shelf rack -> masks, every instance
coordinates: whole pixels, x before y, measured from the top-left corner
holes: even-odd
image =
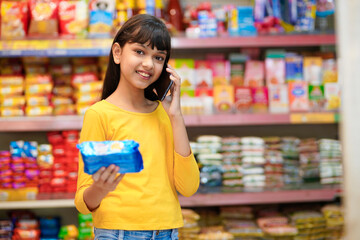
[[[268,113],[264,114],[225,114],[203,115],[188,115],[184,116],[186,126],[190,127],[213,126],[229,126],[252,125],[297,124],[330,124],[339,122],[339,115],[336,113],[325,112],[323,113],[302,113],[280,114],[272,114]],[[80,130],[82,126],[83,116],[73,115],[75,116],[54,116],[32,117],[6,117],[0,118],[0,131],[5,132],[43,131],[72,130]]]
[[[323,201],[333,201],[341,192],[341,188],[338,186],[326,187],[319,189],[308,189],[286,190],[255,192],[239,192],[225,193],[221,192],[205,193],[198,193],[190,197],[179,196],[179,200],[182,207],[194,207],[217,206],[244,205],[263,204],[292,203]],[[36,200],[28,201],[18,201],[0,202],[0,209],[29,209],[52,208],[70,208],[75,207],[73,198],[67,199]]]
[[[60,57],[65,57],[108,56],[113,39],[56,39],[34,40],[26,39],[24,40],[4,40],[0,41],[0,57],[12,57],[35,56]],[[172,48],[175,49],[226,48],[255,47],[292,47],[299,46],[303,47],[327,45],[333,45],[337,42],[334,34],[299,34],[295,35],[271,35],[251,37],[231,37],[227,36],[221,37],[195,39],[183,37],[172,37]]]

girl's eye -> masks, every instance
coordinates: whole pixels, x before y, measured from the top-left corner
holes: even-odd
[[[156,56],[155,59],[159,61],[164,61],[164,57],[160,56]]]
[[[136,50],[136,53],[142,55],[144,54],[144,51],[140,50]]]

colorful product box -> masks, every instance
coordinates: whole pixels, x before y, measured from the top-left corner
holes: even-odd
[[[310,84],[315,85],[321,85],[322,83],[322,58],[320,57],[304,57],[304,80]]]
[[[325,108],[325,104],[326,102],[324,94],[324,86],[322,85],[309,85],[309,105],[310,111],[323,111]]]
[[[295,56],[288,56],[285,58],[286,68],[286,82],[293,81],[299,81],[303,80],[303,60],[302,56],[298,56],[294,55]]]
[[[203,109],[202,114],[210,115],[213,114],[214,110],[213,107],[214,105],[213,90],[212,88],[199,88],[195,89],[195,97],[199,99],[201,101]]]
[[[214,102],[215,108],[218,113],[231,113],[233,109],[234,101],[234,87],[230,85],[216,85],[218,86],[214,86]]]
[[[290,82],[288,83],[289,87],[289,104],[290,110],[291,112],[295,112],[308,111],[309,109],[308,85],[308,83],[303,81],[296,81],[294,82]]]
[[[253,102],[251,88],[247,87],[235,87],[234,92],[235,90],[235,109],[237,112],[246,113],[250,112],[251,111],[251,107]]]
[[[229,84],[230,74],[230,62],[225,60],[211,60],[210,63],[213,74],[213,86],[220,85],[227,85]]]
[[[196,88],[205,88],[212,87],[213,83],[213,71],[212,73],[211,65],[209,61],[204,61],[196,60],[195,63],[195,76]]]
[[[331,111],[335,111],[339,110],[341,104],[340,91],[341,91],[340,86],[338,83],[326,83],[324,86],[324,92],[326,101],[325,108],[326,110]]]
[[[256,87],[251,89],[252,91],[252,96],[253,102],[252,109],[253,113],[263,113],[267,112],[268,108],[268,88],[266,87]]]
[[[175,59],[175,68],[178,74],[182,77],[182,81],[181,86],[183,88],[189,88],[187,87],[195,88],[196,84],[195,79],[195,63],[193,59]]]
[[[267,86],[270,86],[272,84],[284,84],[285,82],[285,59],[283,58],[266,58],[265,62],[266,74],[266,80]]]
[[[246,55],[237,53],[233,53],[229,55],[230,65],[230,84],[234,86],[240,86],[238,87],[244,86],[244,81],[245,63],[248,58]]]
[[[257,61],[251,60],[246,62],[245,73],[244,86],[249,87],[260,87],[264,86],[265,71],[264,66],[264,62],[260,61]]]
[[[280,85],[270,85],[269,88],[269,111],[272,113],[288,113],[289,111],[289,106],[288,89],[288,85],[286,84],[282,84]]]

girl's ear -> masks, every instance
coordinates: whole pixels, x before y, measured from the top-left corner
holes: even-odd
[[[115,64],[120,64],[121,56],[121,48],[119,44],[120,43],[114,43],[112,47],[113,61],[114,59]]]

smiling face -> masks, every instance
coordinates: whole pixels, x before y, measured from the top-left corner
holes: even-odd
[[[158,79],[163,69],[165,61],[166,55],[166,51],[158,50],[154,45],[154,50],[148,44],[132,43],[126,43],[122,49],[120,46],[113,48],[114,56],[114,61],[120,64],[120,84],[125,84],[130,86],[136,89],[143,90]]]

